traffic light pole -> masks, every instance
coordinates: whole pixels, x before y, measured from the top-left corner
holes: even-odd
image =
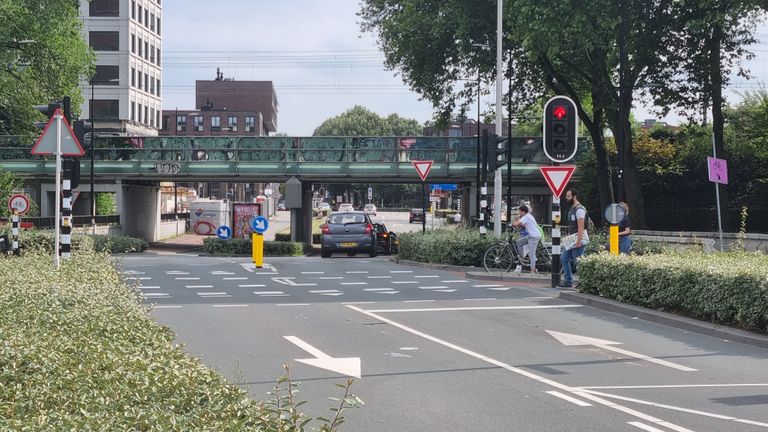
[[[94,111],[95,78],[91,78],[91,102],[89,115],[91,123],[91,144],[90,153],[91,151],[90,160],[90,200],[91,226],[95,235],[96,229],[95,215],[96,213],[95,195],[94,174],[95,148],[96,144],[96,135],[95,131],[96,129]]]
[[[60,250],[61,209],[61,173],[62,169],[61,146],[62,118],[64,117],[60,114],[55,114],[56,126],[56,170],[55,179],[56,183],[55,204],[55,212],[54,257],[54,263],[57,269],[60,267],[60,258],[59,254]]]
[[[496,136],[503,136],[502,121],[502,105],[503,107],[502,92],[503,79],[502,70],[502,62],[503,4],[503,0],[497,0],[497,20],[496,75]],[[502,172],[500,168],[495,170],[494,175],[494,235],[501,238],[502,180]]]

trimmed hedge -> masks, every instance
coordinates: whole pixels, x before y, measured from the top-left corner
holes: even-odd
[[[286,242],[290,242],[291,237],[290,233],[276,233],[275,236],[275,241]],[[315,232],[312,236],[312,240],[313,244],[321,244],[322,242],[322,234],[316,233]]]
[[[442,229],[427,231],[426,235],[420,232],[399,234],[400,244],[398,258],[408,260],[430,263],[435,263],[459,266],[474,266],[483,267],[483,257],[487,249],[498,241],[493,235],[482,237],[477,229],[450,229],[452,230]]]
[[[204,250],[211,255],[223,255],[227,256],[234,255],[245,255],[250,256],[252,253],[252,243],[250,239],[232,239],[224,240],[213,237],[209,237],[204,240]],[[304,249],[302,243],[275,241],[264,241],[264,256],[299,256],[304,255]]]
[[[146,250],[150,246],[145,240],[127,236],[79,234],[72,234],[72,251],[77,253],[97,251],[95,252],[118,253],[140,253]],[[23,253],[41,252],[48,253],[52,253],[55,244],[54,231],[50,230],[25,230],[20,232],[20,243]]]
[[[89,235],[93,240],[95,252],[118,253],[140,253],[145,251],[150,246],[145,240],[128,236],[102,235]]]
[[[245,391],[229,384],[218,374],[186,354],[182,347],[174,343],[174,335],[169,329],[154,322],[136,291],[127,286],[123,276],[115,270],[113,259],[105,254],[81,253],[63,262],[60,271],[54,268],[48,255],[30,253],[26,256],[0,259],[0,373],[0,429],[24,431],[203,431],[300,431],[306,429],[297,426],[310,419],[299,411],[300,404],[292,393],[290,400],[285,396],[290,385],[285,377],[278,381],[279,395],[266,402],[252,401]],[[348,384],[345,388],[343,402],[335,405],[343,411],[360,401],[348,392]],[[335,431],[342,419],[320,424],[320,431]]]
[[[607,254],[592,255],[579,260],[579,291],[654,309],[660,309],[715,323],[735,326],[745,329],[763,332],[768,332],[768,257],[758,253],[725,253],[707,254],[695,251],[669,251],[661,254],[637,256],[614,256]]]

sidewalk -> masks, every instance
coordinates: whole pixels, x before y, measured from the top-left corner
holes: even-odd
[[[513,272],[495,273],[489,273],[484,268],[464,266],[456,266],[440,264],[426,263],[399,259],[396,257],[390,257],[390,261],[398,264],[416,267],[447,271],[464,273],[466,278],[470,279],[481,280],[507,282],[528,282],[540,284],[550,283],[551,279],[551,273],[530,274],[529,272],[518,274]]]
[[[191,234],[187,233],[180,236],[154,243],[152,243],[146,252],[150,253],[163,254],[197,253],[203,252],[203,240],[208,237],[195,234]]]

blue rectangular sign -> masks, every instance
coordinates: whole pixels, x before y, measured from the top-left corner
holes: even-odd
[[[454,184],[433,184],[431,185],[430,186],[430,190],[435,191],[433,190],[453,191],[458,190],[458,185]]]

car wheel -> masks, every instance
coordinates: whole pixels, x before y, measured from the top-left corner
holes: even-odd
[[[376,245],[374,244],[371,248],[370,252],[369,253],[369,257],[371,257],[372,258],[377,256],[378,254],[378,250]]]
[[[330,258],[331,256],[331,251],[325,249],[321,249],[321,257],[324,258]]]

